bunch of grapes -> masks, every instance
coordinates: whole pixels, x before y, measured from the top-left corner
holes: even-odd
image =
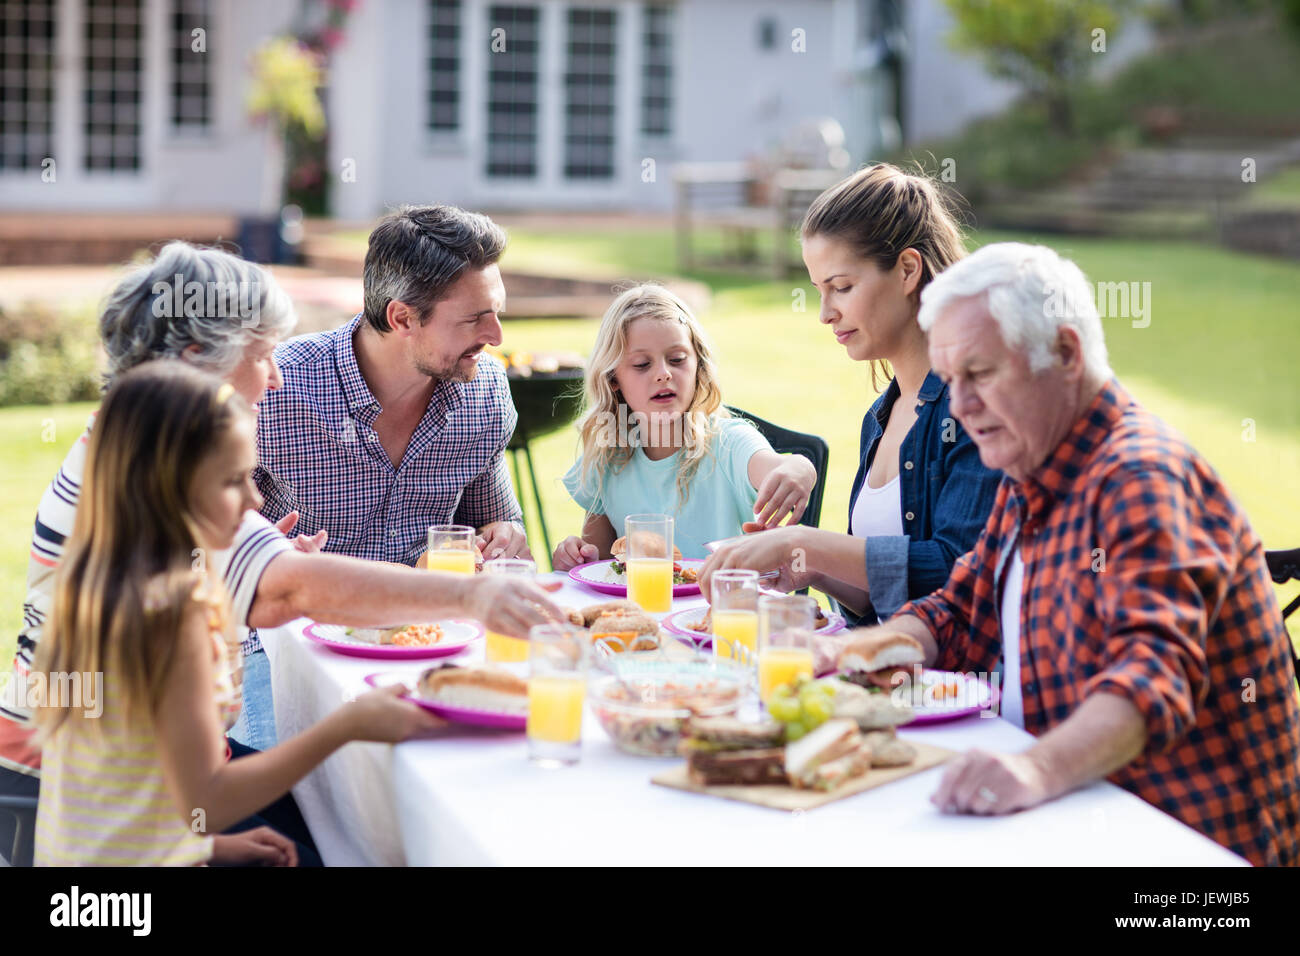
[[[796,682],[775,687],[767,707],[770,716],[785,725],[787,742],[797,740],[826,721],[833,715],[835,690],[833,684],[823,681],[817,681],[801,676]]]

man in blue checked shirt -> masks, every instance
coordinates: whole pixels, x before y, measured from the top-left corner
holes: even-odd
[[[425,549],[429,525],[452,523],[477,527],[484,557],[531,557],[503,454],[518,419],[502,365],[482,349],[501,344],[505,291],[497,264],[507,242],[504,231],[487,217],[448,206],[407,206],[384,218],[370,235],[364,270],[364,312],[336,330],[289,339],[274,352],[285,385],[259,403],[257,484],[266,501],[262,513],[273,521],[296,509],[302,534],[327,531],[325,550],[365,558],[414,565]]]

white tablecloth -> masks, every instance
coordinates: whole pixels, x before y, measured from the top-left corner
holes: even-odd
[[[545,771],[528,762],[524,735],[457,728],[442,737],[397,745],[348,744],[293,789],[327,865],[556,865],[844,864],[987,865],[1242,865],[1246,861],[1140,799],[1109,783],[1099,783],[1032,810],[1004,817],[943,815],[929,801],[943,769],[938,767],[808,812],[791,814],[651,785],[649,778],[675,762],[627,756],[617,751],[589,711],[585,720],[582,759],[576,767]],[[304,620],[260,634],[271,658],[277,727],[281,741],[301,731],[349,698],[368,689],[363,677],[380,670],[408,671],[413,679],[429,662],[392,663],[337,655],[303,637]],[[1010,752],[1026,749],[1033,737],[999,718],[973,717],[949,723],[901,730],[900,734],[961,751],[973,747]],[[603,598],[564,579],[557,601],[577,607]],[[482,641],[462,657],[481,660]],[[675,608],[699,603],[699,598],[675,602]]]

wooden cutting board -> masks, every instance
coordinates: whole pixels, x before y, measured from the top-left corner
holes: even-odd
[[[689,780],[685,763],[652,777],[652,783],[663,786],[786,811],[809,810],[889,783],[943,763],[956,754],[955,751],[911,739],[910,743],[917,749],[917,758],[910,764],[902,767],[874,769],[830,792],[799,789],[784,785],[742,785],[698,786]]]

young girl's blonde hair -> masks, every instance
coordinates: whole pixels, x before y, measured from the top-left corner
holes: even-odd
[[[646,283],[625,290],[613,302],[604,315],[585,374],[583,412],[578,422],[581,462],[580,484],[600,498],[603,493],[603,477],[608,471],[621,472],[638,449],[636,443],[624,440],[622,425],[636,420],[614,384],[614,375],[627,350],[627,328],[635,319],[648,318],[679,323],[686,328],[697,362],[694,398],[683,416],[683,439],[682,458],[676,481],[678,503],[685,502],[690,483],[710,452],[723,420],[732,417],[722,401],[714,358],[701,324],[680,297],[658,284]]]
[[[34,661],[33,673],[48,675],[103,673],[124,703],[126,724],[145,727],[157,714],[174,661],[183,619],[196,601],[216,614],[229,642],[234,636],[225,618],[228,599],[219,577],[208,569],[212,556],[203,554],[188,491],[203,457],[237,420],[252,421],[252,410],[230,385],[181,361],[168,359],[145,363],[120,376],[105,398],[90,436],[84,483],[71,536],[57,574],[50,622]],[[45,740],[70,721],[85,728],[88,717],[80,703],[44,699],[36,711],[37,726]],[[91,733],[99,732],[99,721],[89,720]]]

